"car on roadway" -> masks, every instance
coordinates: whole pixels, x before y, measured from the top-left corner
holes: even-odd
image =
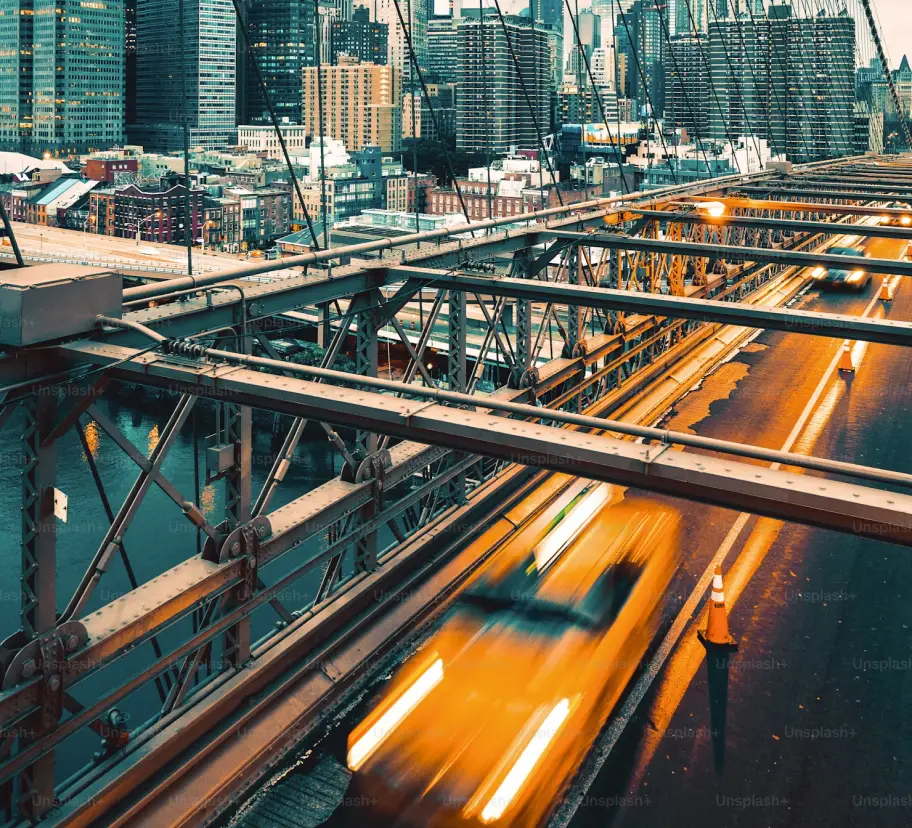
[[[495,573],[483,571],[456,600],[440,629],[394,676],[377,704],[349,736],[347,762],[354,775],[349,793],[370,804],[377,825],[437,828],[444,826],[542,826],[571,780],[646,653],[659,625],[666,591],[678,561],[680,514],[668,508],[623,502],[593,507],[591,491],[536,545]]]
[[[904,202],[894,201],[886,205],[886,208],[891,210],[904,211],[902,215],[893,213],[889,214],[885,214],[879,218],[879,224],[886,226],[897,226],[909,228],[912,227],[912,206]]]
[[[822,289],[844,289],[862,291],[871,283],[872,275],[868,270],[848,267],[844,268],[819,266],[812,269],[811,276],[815,284]],[[832,255],[851,256],[860,256],[859,251],[851,247],[833,247],[827,252]]]

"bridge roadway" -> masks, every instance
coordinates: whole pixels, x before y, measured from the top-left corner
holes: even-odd
[[[68,262],[113,269],[125,273],[143,273],[149,278],[173,278],[186,273],[187,256],[185,247],[142,240],[137,244],[135,238],[122,238],[53,227],[13,222],[13,228],[22,254],[27,264],[50,262]],[[217,272],[237,265],[241,256],[196,248],[193,252],[194,272],[199,273]],[[3,245],[0,249],[0,263],[15,264],[12,248]]]
[[[912,577],[912,563],[904,552],[886,544],[679,501],[685,516],[685,559],[670,592],[665,631],[679,618],[685,627],[661,673],[655,660],[642,672],[604,730],[571,791],[552,819],[551,828],[676,825],[896,826],[908,823],[908,794],[912,786],[912,742],[908,738],[912,612],[901,587]],[[908,407],[909,363],[903,349],[877,344],[855,346],[856,375],[843,375],[834,369],[840,341],[770,331],[759,336],[682,401],[665,423],[669,428],[780,449],[792,438],[793,450],[912,472]],[[345,797],[347,775],[343,767],[346,734],[371,703],[370,694],[320,740],[309,743],[225,824],[270,825],[317,825],[338,801],[327,828],[370,825],[370,803]],[[695,635],[701,613],[692,621],[688,600],[712,562],[720,560],[726,571],[726,595],[740,648],[730,661],[727,677],[714,661],[709,666]],[[862,295],[807,293],[794,304],[805,309],[860,315],[870,305],[873,319],[885,314],[871,287]],[[885,315],[896,320],[912,320],[912,288],[900,286]],[[631,697],[642,688],[646,697],[631,713]],[[657,497],[630,490],[627,497]]]

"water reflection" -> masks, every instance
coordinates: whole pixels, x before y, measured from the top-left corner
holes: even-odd
[[[99,429],[95,421],[91,420],[84,427],[85,440],[92,457],[97,459],[99,448],[100,438]],[[83,461],[87,463],[87,459],[83,452]]]

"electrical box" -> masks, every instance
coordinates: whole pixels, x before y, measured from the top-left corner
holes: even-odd
[[[214,476],[220,475],[226,472],[234,465],[235,455],[235,449],[234,444],[220,444],[208,447],[206,451],[206,466],[209,473]]]
[[[123,289],[121,276],[108,270],[69,264],[43,264],[38,266],[0,270],[0,345],[20,347],[86,334],[96,329],[96,316],[122,317]]]

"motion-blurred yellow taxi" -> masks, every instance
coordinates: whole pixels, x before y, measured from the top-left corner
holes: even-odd
[[[677,562],[679,515],[664,508],[609,503],[604,485],[592,485],[564,510],[533,547],[492,562],[462,594],[438,634],[395,675],[379,703],[348,738],[348,762],[359,797],[368,797],[381,824],[405,826],[538,826],[545,820],[574,774],[642,658],[657,628],[665,593]]]

